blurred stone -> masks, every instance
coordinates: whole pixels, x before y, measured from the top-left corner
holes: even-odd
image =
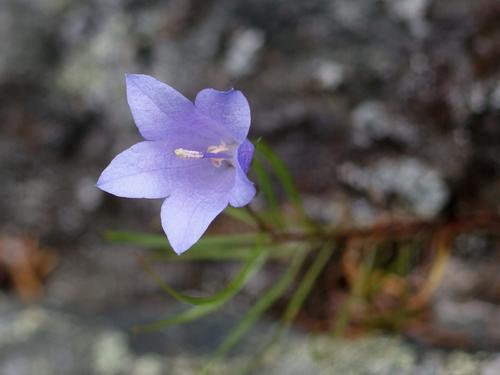
[[[314,77],[321,87],[326,90],[333,91],[339,87],[344,81],[345,75],[345,71],[344,67],[340,64],[334,61],[328,60],[320,60],[315,62],[311,68]]]
[[[242,89],[252,105],[252,138],[262,137],[280,153],[296,178],[309,214],[331,225],[350,217],[353,225],[369,225],[384,216],[396,216],[401,212],[422,218],[434,218],[449,201],[459,214],[474,209],[498,209],[499,163],[498,113],[500,106],[496,1],[444,0],[299,0],[142,1],[4,0],[0,2],[0,218],[0,228],[28,228],[61,245],[62,265],[48,282],[47,301],[52,307],[89,314],[94,322],[49,309],[27,313],[31,308],[8,305],[0,316],[0,374],[92,374],[95,346],[105,332],[123,338],[105,344],[128,359],[132,373],[193,373],[206,361],[199,354],[206,347],[212,348],[229,323],[220,317],[216,325],[184,326],[148,346],[157,350],[165,341],[176,355],[137,353],[130,348],[126,331],[95,322],[101,316],[117,310],[132,320],[141,314],[135,309],[159,298],[157,286],[135,264],[137,248],[114,247],[102,240],[102,232],[110,228],[161,233],[158,215],[159,202],[120,200],[95,190],[93,184],[112,156],[140,139],[126,103],[123,72],[149,73],[191,97],[203,87]],[[413,349],[404,343],[375,339],[369,344],[322,341],[325,358],[309,355],[299,337],[287,354],[268,366],[293,372],[287,361],[304,371],[327,373],[338,365],[342,372],[353,373],[352,369],[404,374],[414,360],[417,374],[479,372],[481,358],[472,354],[424,353],[425,348],[412,360]],[[451,258],[436,298],[436,311],[448,314],[439,321],[451,327],[473,328],[480,344],[489,324],[497,324],[495,261],[480,265],[471,255],[477,248],[483,256],[495,251],[494,245],[470,237],[457,242],[458,258]],[[191,287],[199,276],[217,290],[214,272],[200,273],[200,268],[177,263],[163,270],[169,283]],[[226,365],[229,373],[237,367],[231,358]],[[381,348],[386,346],[395,358],[386,358]],[[158,305],[153,316],[162,314],[164,305]],[[268,327],[258,326],[255,331],[268,332]],[[80,360],[81,369],[71,367]],[[184,341],[193,345],[185,350]]]
[[[418,135],[415,127],[399,116],[388,112],[382,103],[377,101],[365,101],[355,108],[352,113],[352,124],[353,122],[352,132],[353,142],[358,145],[366,147],[375,142],[388,139],[405,144],[411,144],[417,141]]]
[[[302,196],[302,200],[308,216],[320,222],[333,226],[340,224],[343,218],[345,218],[348,207],[343,204],[344,200],[340,198],[332,197]]]
[[[481,375],[498,375],[500,372],[500,356],[497,356],[488,361],[485,363],[481,373]]]
[[[423,218],[431,218],[437,215],[447,201],[449,194],[447,187],[443,179],[437,171],[415,159],[407,158],[403,159],[383,159],[367,167],[359,167],[351,163],[347,163],[341,166],[339,176],[344,182],[356,189],[368,192],[375,201],[383,201],[389,199],[392,193],[401,200],[401,208],[406,209],[417,216]]]
[[[355,30],[367,22],[371,13],[373,12],[374,2],[367,0],[354,1],[346,0],[336,0],[331,2],[330,8],[336,22],[338,22],[345,27],[347,27]]]
[[[433,0],[385,0],[392,12],[402,20],[406,22],[415,36],[419,38],[426,36],[429,30],[425,17],[429,4]]]
[[[124,14],[115,11],[112,15],[105,15],[105,19],[95,34],[88,38],[81,44],[72,49],[64,56],[65,62],[56,79],[56,83],[62,92],[84,101],[88,107],[104,110],[111,120],[118,115],[118,120],[125,120],[129,114],[124,102],[124,74],[134,70],[133,58],[134,48],[128,33],[130,26],[130,19]]]
[[[454,256],[449,258],[446,264],[445,272],[435,295],[437,300],[443,300],[451,298],[457,300],[466,299],[474,290],[479,284],[480,280],[480,276],[475,269],[471,268],[469,262],[463,260]]]
[[[130,369],[132,360],[130,357],[126,336],[122,333],[110,331],[103,331],[97,338],[93,350],[93,359],[92,361],[95,373],[102,375],[114,375],[126,373]]]
[[[91,211],[97,208],[101,202],[103,197],[103,193],[96,186],[95,176],[87,176],[80,179],[77,188],[76,196],[81,207],[87,211]]]
[[[247,75],[255,70],[255,66],[258,60],[259,54],[265,42],[265,35],[263,31],[256,29],[246,29],[242,30],[237,30],[230,40],[224,63],[226,69],[232,76],[239,77]]]
[[[132,374],[137,375],[161,375],[165,373],[164,368],[165,368],[163,356],[151,354],[149,355],[145,355],[141,357],[136,360],[134,366],[131,371]]]
[[[493,107],[497,110],[500,110],[500,81],[496,86],[491,96],[491,103]]]
[[[177,336],[171,338],[184,347],[178,352],[167,351],[161,354],[137,352],[129,342],[131,337],[127,331],[103,323],[90,322],[82,316],[40,307],[36,308],[22,307],[8,299],[3,299],[0,305],[0,373],[7,375],[42,375],[65,374],[110,375],[158,375],[163,374],[182,375],[197,374],[207,363],[207,356],[214,350],[213,346],[206,347],[202,353],[187,344],[186,330],[177,331]],[[221,375],[239,373],[253,365],[252,374],[270,373],[279,375],[326,374],[402,375],[409,374],[425,375],[439,373],[473,375],[481,373],[490,375],[497,366],[498,357],[486,354],[469,354],[458,350],[447,353],[440,351],[429,351],[419,352],[413,347],[398,339],[379,336],[368,337],[355,340],[335,339],[321,335],[310,337],[294,331],[289,333],[280,346],[275,346],[262,357],[262,362],[255,362],[254,349],[263,339],[258,333],[269,330],[268,326],[259,323],[251,333],[242,349],[211,368],[212,372]],[[155,343],[154,336],[146,335],[141,341],[148,347]],[[226,331],[228,322],[225,315],[218,318]],[[206,323],[198,326],[198,333],[203,326],[210,332],[210,327]]]
[[[478,336],[483,337],[487,334],[500,338],[500,331],[498,328],[500,325],[500,308],[490,303],[477,300],[470,300],[463,302],[456,300],[435,300],[434,313],[438,323],[447,328],[456,332],[466,332],[474,336]]]

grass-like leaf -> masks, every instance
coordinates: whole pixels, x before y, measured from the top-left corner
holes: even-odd
[[[223,213],[232,218],[251,226],[255,226],[256,224],[255,220],[252,217],[248,212],[243,209],[239,208],[236,208],[229,206],[223,211]]]
[[[198,241],[190,250],[181,256],[177,256],[173,251],[164,235],[159,235],[117,231],[111,231],[106,234],[106,239],[111,242],[129,245],[143,246],[148,248],[162,251],[155,256],[164,260],[181,261],[204,260],[247,260],[250,256],[251,250],[255,245],[256,237],[255,233],[243,234],[210,236],[206,236]],[[263,245],[267,243],[269,238],[266,234],[259,234]]]
[[[264,142],[260,142],[256,147],[257,154],[262,155],[285,192],[287,199],[291,202],[299,216],[302,223],[309,231],[317,232],[319,229],[311,220],[306,213],[299,193],[296,187],[292,177],[288,169],[282,159],[268,146]]]
[[[269,174],[262,163],[258,158],[254,158],[253,165],[253,169],[257,175],[258,185],[260,189],[264,195],[266,202],[269,208],[269,215],[271,218],[273,224],[279,228],[283,228],[284,222],[279,207],[278,200],[274,191],[271,178]]]
[[[249,259],[252,255],[252,248],[242,247],[229,250],[220,248],[206,251],[189,252],[180,256],[170,253],[164,251],[156,252],[150,256],[150,259],[156,261],[175,262],[198,261],[244,261]],[[269,259],[275,259],[289,257],[295,253],[297,245],[285,243],[286,244],[274,245],[271,244],[263,246],[263,251],[267,252]]]
[[[283,187],[288,198],[292,202],[299,213],[303,213],[303,207],[300,195],[297,190],[294,183],[292,178],[285,164],[277,154],[268,146],[265,143],[261,142],[256,147],[257,152],[263,155],[269,164],[272,170],[275,174],[278,180]]]
[[[203,305],[195,306],[183,312],[168,318],[156,321],[152,323],[141,325],[136,326],[133,328],[134,332],[139,333],[144,333],[157,331],[165,329],[172,326],[187,323],[192,321],[203,317],[215,311],[221,307],[221,305],[214,303],[212,304],[207,304]]]
[[[300,282],[285,310],[281,322],[268,342],[260,348],[259,352],[248,366],[248,372],[250,372],[256,368],[264,356],[278,341],[286,331],[297,315],[305,300],[309,294],[316,280],[327,264],[333,253],[334,249],[332,243],[326,243],[315,256],[314,260],[307,270]]]
[[[287,328],[293,321],[311,290],[316,280],[326,265],[332,254],[332,244],[325,244],[315,256],[313,263],[310,266],[299,284],[288,305],[283,316],[281,329]]]
[[[263,252],[260,247],[253,252],[252,256],[242,268],[237,277],[225,288],[211,296],[205,297],[193,297],[177,291],[162,280],[149,263],[144,259],[142,263],[145,269],[156,282],[162,290],[172,297],[181,302],[182,302],[194,305],[203,305],[223,302],[242,288],[252,275],[260,268],[267,258],[267,253]]]
[[[248,261],[238,276],[231,282],[229,286],[213,296],[209,297],[191,297],[180,293],[169,287],[165,288],[166,284],[162,283],[162,289],[170,295],[180,301],[195,304],[193,307],[177,315],[148,324],[135,327],[135,330],[139,332],[147,332],[164,329],[174,325],[185,323],[198,319],[211,313],[217,310],[221,307],[231,298],[239,292],[246,284],[260,269],[265,264],[266,254],[259,247],[253,258]]]
[[[298,273],[304,261],[306,253],[303,249],[297,248],[297,251],[293,258],[291,263],[282,277],[261,297],[258,300],[244,316],[238,324],[234,327],[226,338],[219,347],[215,354],[215,358],[208,366],[221,359],[233,348],[256,322],[261,315],[279,298],[283,295]]]

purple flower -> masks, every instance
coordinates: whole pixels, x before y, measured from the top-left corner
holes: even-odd
[[[254,147],[247,139],[251,119],[249,105],[244,95],[238,90],[220,91],[213,89],[204,89],[197,94],[194,104],[173,88],[147,75],[126,74],[127,99],[136,124],[145,141],[139,142],[115,157],[101,175],[97,183],[98,188],[117,196],[132,198],[166,198],[161,208],[161,223],[170,243],[176,253],[180,254],[188,249],[200,238],[214,218],[230,204],[235,207],[241,207],[249,203],[255,195],[255,187],[246,175],[253,157]]]

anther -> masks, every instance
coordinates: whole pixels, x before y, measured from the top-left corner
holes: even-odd
[[[174,150],[175,155],[180,158],[187,159],[198,159],[203,158],[203,153],[198,151],[189,150],[181,148],[178,148]]]

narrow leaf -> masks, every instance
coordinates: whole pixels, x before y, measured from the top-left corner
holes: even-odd
[[[253,169],[257,176],[258,181],[258,185],[260,189],[263,193],[266,200],[273,223],[279,227],[283,227],[283,219],[282,219],[277,198],[273,189],[271,178],[261,162],[258,158],[255,158],[253,164]]]
[[[147,234],[134,232],[118,231],[110,231],[106,233],[106,239],[111,242],[121,243],[146,246],[153,248],[163,248],[170,247],[166,238],[165,235]],[[209,246],[237,246],[253,244],[255,243],[255,234],[251,233],[245,233],[247,234],[224,235],[218,235],[206,236],[200,239],[191,249]]]
[[[235,207],[228,206],[223,212],[223,213],[232,218],[242,222],[248,225],[254,226],[256,225],[255,221],[249,213],[244,210],[240,208],[233,208]]]
[[[250,365],[249,363],[249,369],[254,367],[262,358],[269,349],[278,342],[282,335],[293,321],[303,304],[306,298],[309,294],[317,278],[325,267],[333,252],[332,245],[327,243],[320,250],[318,254],[316,254],[313,262],[309,267],[306,273],[299,284],[288,305],[283,316],[281,323],[267,343],[261,347],[261,348]]]
[[[216,249],[212,249],[204,251],[189,252],[179,256],[169,252],[162,251],[156,252],[150,256],[150,259],[156,261],[176,262],[203,261],[244,261],[249,259],[252,255],[252,249],[242,247],[240,248],[236,248],[229,251],[223,248]],[[274,259],[288,257],[294,254],[296,250],[294,244],[282,244],[280,245],[267,245],[263,247],[263,251],[266,252],[269,258]]]
[[[283,295],[291,283],[298,273],[303,262],[304,261],[306,252],[301,249],[297,249],[298,251],[292,259],[292,261],[285,273],[253,306],[245,315],[241,321],[235,326],[219,347],[215,356],[215,360],[223,358],[241,339],[246,332],[254,325],[257,320],[279,297]]]
[[[143,265],[146,270],[158,284],[162,290],[172,297],[179,301],[194,305],[203,305],[223,302],[233,295],[237,293],[246,283],[261,267],[264,264],[267,254],[260,249],[252,254],[252,258],[249,259],[235,279],[225,288],[211,296],[207,297],[194,297],[178,292],[162,280],[145,259],[143,261]]]
[[[262,142],[257,145],[257,151],[261,153],[265,157],[279,181],[283,187],[289,199],[300,213],[303,213],[303,208],[299,193],[296,188],[292,178],[285,164],[277,154],[268,146]]]
[[[217,310],[225,304],[230,299],[240,291],[252,277],[258,272],[265,262],[266,255],[259,247],[255,257],[250,259],[238,276],[228,287],[211,297],[201,297],[197,298],[184,295],[175,291],[169,287],[163,289],[173,297],[185,302],[192,303],[196,301],[197,305],[177,315],[148,324],[136,327],[135,331],[148,332],[167,328],[173,325],[186,323],[205,316]]]
[[[317,278],[326,265],[332,254],[332,244],[326,244],[315,257],[313,262],[299,284],[288,305],[283,317],[282,323],[282,327],[285,328],[293,321],[311,290]]]
[[[317,232],[319,229],[306,214],[300,195],[296,187],[292,177],[288,169],[282,159],[268,146],[262,142],[258,144],[256,149],[259,154],[263,156],[269,165],[272,171],[283,188],[289,201],[292,203],[302,222],[310,231]]]
[[[187,323],[192,321],[203,317],[215,311],[220,308],[220,304],[215,303],[203,305],[195,306],[183,312],[166,319],[161,320],[151,323],[143,325],[135,326],[134,331],[138,333],[143,333],[156,331],[165,329],[172,326]]]

